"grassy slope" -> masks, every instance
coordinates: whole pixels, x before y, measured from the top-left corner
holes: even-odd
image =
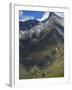
[[[22,63],[20,63],[19,68],[19,78],[22,79],[28,79],[35,78],[39,78],[46,77],[44,78],[57,77],[63,77],[64,75],[64,47],[63,43],[61,43],[54,41],[53,37],[52,36],[48,39],[48,43],[46,43],[47,41],[44,42],[44,40],[42,44],[38,44],[40,45],[36,48],[34,48],[34,50],[28,54],[25,58],[23,58],[23,62],[25,62],[24,60],[27,60],[25,61],[29,60],[29,65],[32,65],[33,62],[35,62],[33,66],[30,66],[28,70],[27,70],[26,66]],[[41,64],[41,62],[44,62],[44,64],[46,60],[48,60],[48,65]],[[44,72],[44,77],[43,75]]]
[[[51,43],[53,44],[50,43],[50,46],[43,47],[44,46],[41,47],[40,46],[37,48],[36,48],[34,52],[32,52],[29,54],[28,55],[25,59],[28,59],[32,61],[34,60],[38,63],[43,60],[44,60],[48,59],[48,63],[49,63],[46,67],[42,68],[38,67],[38,65],[34,64],[36,65],[32,66],[28,71],[26,68],[23,64],[20,64],[19,69],[20,69],[19,74],[20,78],[19,76],[20,79],[25,79],[30,78],[28,79],[33,78],[42,78],[43,77],[43,73],[44,73],[44,77],[46,78],[51,77],[63,77],[64,75],[64,49],[63,44],[57,43],[58,44],[53,43],[55,44]],[[43,49],[41,52],[39,49],[42,48],[42,47],[44,48]],[[57,51],[56,49],[57,47]]]

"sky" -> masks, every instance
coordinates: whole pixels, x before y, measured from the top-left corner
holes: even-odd
[[[42,21],[46,19],[47,18],[48,18],[50,12],[38,11],[31,11],[19,10],[19,21],[25,21],[30,19],[34,19],[40,21]],[[60,13],[56,12],[55,14],[56,14],[61,17],[64,17],[64,13]]]

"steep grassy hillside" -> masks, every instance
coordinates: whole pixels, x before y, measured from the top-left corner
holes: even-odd
[[[63,77],[64,75],[64,47],[63,43],[60,43],[54,40],[54,38],[51,39],[50,37],[47,41],[45,40],[40,43],[42,44],[39,44],[36,48],[32,48],[32,50],[30,50],[30,51],[27,55],[26,57],[20,57],[20,63],[19,70],[20,70],[19,74],[20,78],[19,76],[20,79],[35,78],[39,78],[46,77],[44,78],[53,77]]]

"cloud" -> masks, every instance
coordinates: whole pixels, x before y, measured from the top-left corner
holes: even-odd
[[[25,12],[21,11],[19,13],[19,21],[23,21],[23,22],[30,19],[34,19],[34,17],[32,16],[28,16],[24,15],[24,13]]]
[[[50,12],[45,12],[42,17],[37,19],[38,21],[42,21],[46,19],[47,17],[48,19],[49,13]]]
[[[19,20],[21,21],[25,21],[30,19],[34,19],[34,17],[30,16],[24,16]]]

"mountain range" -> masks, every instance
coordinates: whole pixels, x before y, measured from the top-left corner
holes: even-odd
[[[40,22],[36,20],[28,20],[24,22],[21,22],[20,20],[19,25],[19,52],[20,64],[24,65],[24,67],[28,70],[32,67],[36,65],[38,67],[41,69],[44,68],[49,67],[49,65],[51,65],[54,61],[54,59],[59,58],[63,58],[63,50],[62,50],[64,43],[64,18],[57,16],[55,13],[51,12],[50,13],[48,18],[41,22]],[[61,62],[63,62],[62,59]],[[60,57],[57,57],[58,56]],[[61,73],[61,70],[60,71]]]
[[[63,18],[62,18],[51,12],[48,18],[45,20],[41,22],[40,22],[36,20],[28,20],[24,22],[19,22],[20,27],[19,25],[20,29],[19,36],[20,40],[24,40],[24,41],[28,40],[32,41],[30,40],[34,40],[38,41],[42,39],[50,33],[52,33],[52,35],[56,40],[60,40],[62,43],[64,40],[64,23],[62,22],[64,22]]]

